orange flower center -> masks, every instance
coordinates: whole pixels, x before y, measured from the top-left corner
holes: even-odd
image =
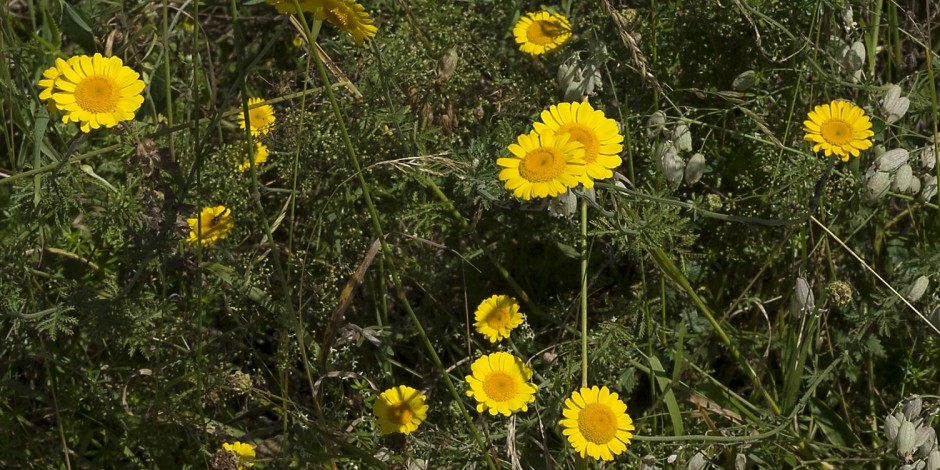
[[[520,175],[529,182],[547,182],[552,180],[563,173],[566,163],[564,156],[560,151],[552,148],[541,147],[527,153],[519,167]]]
[[[551,21],[543,20],[538,20],[529,25],[526,31],[527,39],[531,42],[540,45],[544,45],[553,43],[556,37],[562,35],[565,31],[565,29],[556,23]]]
[[[414,416],[414,412],[407,402],[403,402],[389,408],[388,415],[389,420],[399,425],[405,425],[411,422]]]
[[[498,307],[491,311],[486,317],[486,323],[495,330],[500,330],[506,327],[511,317],[508,309],[503,307]]]
[[[578,419],[578,426],[585,439],[593,443],[601,445],[606,444],[615,438],[618,429],[617,424],[617,418],[609,406],[599,403],[593,403],[587,405],[580,413]]]
[[[828,143],[835,145],[845,145],[852,141],[853,135],[853,130],[850,124],[840,119],[832,119],[821,124],[821,134]]]
[[[579,142],[583,145],[585,153],[584,159],[587,164],[593,163],[599,154],[600,150],[600,144],[597,138],[597,134],[592,130],[586,126],[578,123],[568,123],[559,127],[557,133],[568,133],[571,140]]]
[[[504,372],[498,371],[489,374],[483,381],[483,389],[488,397],[498,402],[504,402],[513,399],[517,394],[516,385],[512,376]]]
[[[94,113],[103,113],[112,112],[120,100],[120,89],[115,81],[108,77],[100,76],[91,76],[83,79],[77,84],[74,93],[76,102],[83,110]]]

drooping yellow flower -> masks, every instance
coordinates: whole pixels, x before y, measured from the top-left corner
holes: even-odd
[[[620,166],[622,162],[619,154],[623,149],[621,144],[624,140],[615,121],[606,117],[603,111],[594,109],[588,102],[574,102],[554,105],[541,113],[542,122],[535,122],[534,127],[539,134],[554,133],[566,133],[572,139],[582,144],[584,148],[585,171],[579,180],[587,188],[593,188],[595,180],[607,179],[613,176],[612,170]]]
[[[507,146],[512,156],[497,159],[497,165],[503,167],[498,176],[499,180],[505,181],[505,189],[512,191],[515,196],[527,200],[534,198],[554,197],[577,185],[584,172],[584,149],[580,143],[569,138],[568,134],[550,134],[542,135],[534,131],[519,136],[517,142]]]
[[[267,161],[269,153],[267,147],[259,141],[255,141],[255,148],[252,156],[254,165],[256,166]],[[244,172],[251,168],[251,163],[248,157],[248,149],[247,145],[243,145],[241,149],[246,158],[236,167],[239,172]]]
[[[837,155],[844,161],[848,161],[850,156],[859,157],[860,151],[872,147],[872,142],[868,139],[874,135],[869,117],[865,115],[864,110],[847,101],[833,99],[832,103],[819,105],[808,113],[808,120],[804,121],[804,129],[806,133],[804,140],[814,142],[813,152],[824,150],[827,157],[833,154]]]
[[[495,295],[480,303],[475,313],[475,330],[484,335],[493,343],[509,337],[511,330],[523,323],[523,315],[519,312],[520,306],[514,298],[503,295]]]
[[[515,25],[513,31],[514,37],[522,52],[535,56],[545,54],[553,51],[567,42],[572,34],[571,26],[567,18],[563,15],[546,11],[527,13]]]
[[[633,436],[631,432],[635,430],[632,420],[626,412],[627,406],[619,399],[617,394],[610,392],[606,386],[599,388],[595,385],[591,388],[583,387],[572,393],[571,397],[565,400],[564,417],[559,423],[573,448],[584,458],[588,456],[595,459],[608,461],[625,451]]]
[[[63,113],[63,122],[78,122],[81,130],[86,133],[101,127],[112,128],[120,122],[132,120],[144,100],[142,93],[145,86],[138,73],[125,66],[119,57],[103,57],[99,53],[91,57],[84,55],[73,57],[67,61],[60,58],[56,59],[55,70],[47,69],[39,83],[43,89],[40,94],[40,99],[52,99],[57,109]]]
[[[428,407],[425,403],[426,397],[423,393],[411,387],[400,385],[389,389],[383,392],[374,403],[373,410],[383,434],[400,433],[407,435],[415,431],[420,424],[426,419]]]
[[[210,246],[225,238],[234,226],[234,220],[231,214],[231,210],[223,205],[212,207],[207,207],[203,208],[198,218],[187,218],[186,221],[191,230],[187,239],[188,243],[199,243],[205,246]]]
[[[378,30],[369,14],[366,12],[364,7],[353,0],[324,0],[324,6],[322,12],[317,15],[317,19],[324,19],[319,16],[322,14],[325,19],[334,26],[344,31],[352,37],[358,45],[362,46],[365,40],[368,40],[375,36]]]
[[[253,466],[256,455],[255,449],[253,445],[236,441],[231,444],[227,443],[223,443],[223,449],[233,453],[238,457],[238,469],[240,470]]]
[[[477,411],[481,413],[488,410],[491,415],[502,414],[509,417],[515,411],[527,411],[527,404],[535,401],[536,386],[529,381],[532,376],[532,370],[524,364],[522,360],[506,352],[498,352],[480,357],[471,364],[472,374],[465,378],[471,388],[466,393],[478,402]]]
[[[266,104],[262,98],[251,98],[248,100],[249,114],[249,118],[251,129],[251,134],[255,137],[266,134],[271,130],[276,119],[273,106]],[[245,130],[246,126],[244,111],[238,114],[239,125],[241,129]]]
[[[299,3],[302,11],[314,13],[317,20],[325,20],[334,26],[348,33],[360,47],[366,41],[375,36],[378,30],[373,21],[363,6],[353,0],[301,0]],[[299,13],[295,7],[293,0],[265,0],[282,13]]]

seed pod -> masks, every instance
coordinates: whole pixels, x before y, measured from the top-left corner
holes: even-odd
[[[647,126],[647,137],[651,138],[654,137],[662,132],[665,126],[666,120],[666,114],[662,111],[656,111],[648,118],[646,126]]]
[[[664,176],[668,183],[675,189],[681,184],[684,175],[685,161],[679,156],[674,147],[671,147],[662,158],[662,168]]]
[[[930,452],[927,458],[926,463],[926,470],[940,470],[940,450],[935,449]]]
[[[707,463],[705,455],[701,452],[697,452],[687,463],[687,470],[700,470],[704,469]]]
[[[901,166],[905,164],[909,158],[909,154],[907,150],[901,148],[888,151],[879,156],[875,161],[875,163],[880,171],[887,172],[893,172]]]
[[[901,424],[898,434],[897,443],[897,454],[903,459],[909,458],[914,449],[916,437],[916,432],[913,423],[905,420]]]
[[[925,169],[930,170],[934,168],[936,161],[936,156],[932,145],[928,145],[920,154],[920,160],[921,166]]]
[[[912,178],[910,186],[908,189],[907,193],[911,195],[915,195],[916,194],[920,191],[921,187],[921,183],[919,178],[915,176],[915,177]]]
[[[551,215],[561,218],[568,218],[575,214],[577,210],[577,196],[573,194],[573,192],[569,190],[554,198],[551,198],[548,205],[548,210]]]
[[[692,151],[692,137],[689,128],[684,124],[679,124],[674,128],[672,136],[676,147],[681,151]]]
[[[926,177],[922,182],[921,199],[924,201],[930,201],[936,196],[937,192],[937,179],[935,175],[931,175]]]
[[[886,439],[892,443],[896,442],[901,422],[893,415],[888,415],[885,420],[884,426],[885,434]]]
[[[655,456],[651,455],[647,455],[640,459],[636,470],[657,470],[656,464],[657,460]]]
[[[688,184],[692,185],[700,181],[705,171],[706,163],[704,155],[700,153],[696,153],[690,159],[685,169],[685,179]]]
[[[887,192],[890,186],[891,182],[889,173],[881,171],[876,171],[868,181],[867,186],[869,200],[877,200],[884,196]]]
[[[913,180],[914,180],[913,171],[910,165],[904,164],[896,171],[893,187],[898,193],[907,193]]]
[[[740,74],[733,80],[732,85],[733,89],[740,92],[744,92],[748,90],[753,87],[756,82],[756,72],[752,70],[748,70]]]
[[[438,74],[437,81],[441,85],[452,77],[456,69],[458,61],[458,54],[455,48],[451,48],[440,58],[437,73]]]
[[[864,64],[866,52],[864,44],[860,41],[857,41],[849,47],[844,47],[842,51],[842,65],[848,73],[853,73],[861,69]]]
[[[921,298],[926,291],[929,285],[929,280],[925,275],[921,275],[911,284],[905,296],[910,302],[916,302]],[[909,413],[905,404],[905,416]],[[916,413],[919,414],[919,408]]]
[[[814,295],[807,281],[804,278],[800,277],[796,279],[793,296],[791,298],[791,313],[795,318],[799,319],[807,313],[811,313],[815,307],[815,302]]]
[[[924,425],[916,430],[915,448],[917,448],[920,454],[926,457],[936,446],[936,433],[934,429],[928,425]]]
[[[900,96],[902,89],[897,85],[891,85],[888,89],[885,97],[882,102],[882,105],[886,113],[886,122],[890,124],[900,120],[906,113],[910,105],[910,101],[908,98]]]
[[[913,421],[920,416],[922,408],[923,402],[921,398],[915,394],[904,403],[902,408],[904,416],[907,421]]]
[[[738,453],[735,458],[735,462],[734,466],[735,470],[745,470],[747,463],[747,456],[743,453]]]

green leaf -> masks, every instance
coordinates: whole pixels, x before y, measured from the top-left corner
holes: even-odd
[[[820,400],[814,397],[810,401],[808,405],[810,413],[816,421],[823,433],[831,443],[839,447],[850,447],[859,442],[858,438],[851,429],[833,409]]]

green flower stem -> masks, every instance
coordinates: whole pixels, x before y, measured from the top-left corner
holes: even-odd
[[[436,351],[408,300],[402,284],[400,276],[391,251],[385,238],[377,210],[373,202],[363,170],[349,136],[339,104],[331,87],[325,66],[319,55],[314,53],[319,74],[325,88],[350,162],[353,166],[361,188],[363,199],[367,207],[376,237],[381,241],[383,258],[391,275],[396,291],[396,295],[402,304],[420,336],[434,364],[440,373],[447,387],[458,406],[469,431],[480,448],[489,468],[495,470],[496,465],[489,453],[488,447],[473,422],[461,397]]]
[[[580,218],[581,226],[581,267],[581,299],[580,312],[581,334],[581,376],[582,387],[588,387],[588,322],[587,317],[588,283],[587,275],[588,265],[588,246],[587,239],[588,207],[586,197],[581,196],[581,214]]]
[[[296,321],[296,330],[298,345],[302,358],[314,408],[322,421],[322,415],[316,395],[316,388],[308,360],[304,335],[305,330],[301,313],[295,309],[292,300],[291,284],[280,259],[280,255],[277,245],[274,241],[272,227],[265,214],[259,189],[260,185],[257,168],[254,162],[254,145],[251,131],[250,114],[247,101],[247,93],[246,74],[240,74],[239,83],[243,97],[242,106],[245,122],[245,134],[247,142],[249,167],[252,182],[251,189],[251,198],[259,215],[265,235],[271,247],[271,255],[282,293],[283,303],[286,308],[287,317],[282,319],[282,323],[285,327],[282,333],[283,339],[288,340],[289,321]],[[286,366],[282,366],[279,372],[280,378],[281,395],[283,410],[286,417],[289,412],[289,402],[287,374]],[[236,46],[241,47],[243,43],[237,7],[235,0],[230,0],[230,6],[234,28]],[[286,437],[287,424],[285,419],[284,428]]]

